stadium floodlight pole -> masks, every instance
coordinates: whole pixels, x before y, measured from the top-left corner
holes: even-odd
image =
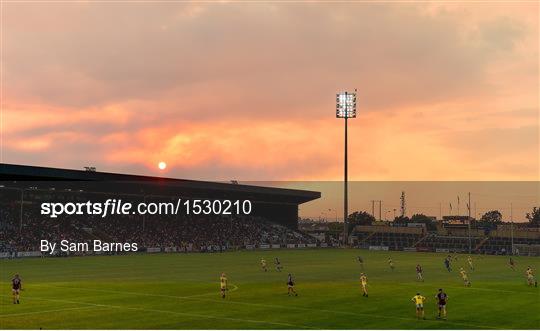
[[[510,212],[511,230],[511,251],[512,249],[511,255],[514,255],[515,250],[514,247],[514,230],[513,213],[513,205],[514,204],[510,203]]]
[[[356,118],[356,95],[357,91],[355,88],[354,92],[341,92],[336,95],[336,118],[343,118],[345,127],[344,130],[344,197],[344,222],[343,243],[345,247],[347,245],[348,229],[347,225],[348,209],[348,118]]]
[[[468,202],[467,206],[468,210],[468,235],[469,249],[469,253],[470,255],[472,250],[471,247],[472,246],[471,239],[471,215],[470,196],[470,192],[468,192]]]

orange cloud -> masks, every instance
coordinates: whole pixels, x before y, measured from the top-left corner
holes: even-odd
[[[79,168],[91,164],[103,170],[155,174],[158,160],[168,162],[167,175],[185,178],[259,180],[285,179],[340,180],[343,172],[343,122],[334,118],[334,93],[346,88],[358,87],[359,118],[350,121],[350,178],[370,180],[539,180],[538,107],[538,4],[491,4],[487,11],[484,4],[374,4],[370,3],[250,4],[140,4],[114,3],[40,4],[8,3],[4,9],[4,94],[2,118],[3,162]]]

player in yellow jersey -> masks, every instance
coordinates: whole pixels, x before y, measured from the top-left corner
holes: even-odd
[[[363,294],[363,296],[368,297],[367,284],[368,281],[367,276],[363,273],[362,272],[360,278]]]
[[[537,282],[535,279],[533,271],[531,267],[529,265],[528,268],[526,270],[527,284],[530,286],[535,285],[533,286],[537,287]]]
[[[467,259],[470,270],[474,271],[474,267],[472,257],[469,255]]]
[[[268,268],[267,270],[267,263],[265,259],[263,258],[261,258],[260,262],[262,270],[266,272],[267,272]]]
[[[225,298],[226,294],[226,292],[228,289],[227,283],[228,281],[226,276],[225,273],[222,273],[220,277],[220,286],[221,294],[222,298]]]
[[[416,317],[418,318],[422,317],[421,318],[425,320],[424,305],[423,307],[424,302],[426,299],[426,297],[422,296],[419,292],[410,300],[415,303],[416,307]]]
[[[467,286],[471,286],[471,284],[468,278],[468,276],[466,272],[462,266],[460,269],[460,273],[462,278],[464,282],[464,285]]]
[[[394,271],[395,265],[394,266],[394,262],[390,257],[388,260],[389,267],[390,267],[392,271]]]

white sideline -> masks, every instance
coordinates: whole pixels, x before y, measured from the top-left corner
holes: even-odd
[[[78,301],[55,299],[42,298],[34,297],[27,297],[31,299],[49,301],[71,303],[80,304],[98,307],[103,307],[110,308],[131,310],[161,313],[185,316],[202,318],[211,319],[215,319],[235,321],[246,322],[260,324],[266,324],[284,326],[296,328],[311,329],[317,329],[317,328],[308,326],[285,323],[266,321],[257,320],[215,316],[199,314],[178,312],[175,311],[165,310],[152,309],[137,307],[120,306],[104,304],[100,304]]]
[[[453,286],[445,286],[445,288],[459,289],[464,290],[469,290],[488,291],[494,292],[511,293],[517,293],[529,295],[539,295],[536,293],[518,291],[515,291],[498,289],[480,288],[472,286],[468,287],[462,286],[463,287]]]
[[[75,310],[91,309],[95,309],[95,307],[91,307],[85,306],[83,307],[79,307],[67,308],[51,310],[45,310],[29,312],[19,313],[4,314],[0,314],[0,318],[5,317],[21,316],[39,314],[49,313],[66,311]]]

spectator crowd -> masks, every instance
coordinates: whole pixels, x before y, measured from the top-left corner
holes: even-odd
[[[62,215],[57,218],[50,218],[41,214],[37,203],[29,203],[22,208],[15,201],[3,200],[0,204],[0,251],[38,251],[41,240],[58,242],[64,239],[74,242],[90,242],[97,239],[106,242],[125,243],[123,242],[137,243],[139,248],[172,248],[178,250],[206,251],[211,247],[219,247],[219,249],[236,249],[266,245],[308,244],[317,242],[316,238],[258,217],[251,216],[185,215],[159,215],[147,216],[137,215],[111,216],[105,217],[90,215]]]

